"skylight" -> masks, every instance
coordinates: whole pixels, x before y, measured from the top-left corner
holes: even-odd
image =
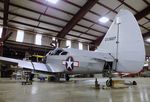
[[[66,47],[71,48],[71,40],[67,40],[66,43]]]
[[[37,45],[41,45],[41,43],[42,35],[40,34],[36,34],[35,41],[36,46]]]
[[[17,33],[16,41],[19,42],[23,42],[24,36],[24,31],[20,30],[18,30]]]
[[[60,0],[45,0],[51,3],[55,4]]]
[[[102,23],[106,23],[110,20],[106,17],[102,17],[98,20]]]
[[[0,39],[2,36],[2,32],[3,28],[1,26],[0,28]]]

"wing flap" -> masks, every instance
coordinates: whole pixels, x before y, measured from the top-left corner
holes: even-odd
[[[50,69],[49,71],[46,65],[47,64],[41,63],[33,62],[34,68],[34,69],[38,71],[51,72]]]

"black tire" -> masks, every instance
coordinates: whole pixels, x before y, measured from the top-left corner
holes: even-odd
[[[66,74],[65,77],[66,81],[69,81],[70,78],[68,74]]]
[[[134,85],[137,85],[137,82],[135,81],[134,80],[132,84]]]
[[[108,87],[112,87],[112,79],[106,81],[106,86]]]

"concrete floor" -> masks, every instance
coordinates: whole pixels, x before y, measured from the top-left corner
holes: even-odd
[[[136,80],[138,84],[138,86],[132,86],[128,88],[120,89],[109,89],[105,90],[99,89],[101,90],[96,90],[93,88],[94,84],[94,80],[88,79],[73,79],[76,80],[76,81],[56,83],[50,82],[34,82],[33,85],[28,85],[22,86],[21,83],[17,82],[18,83],[13,82],[9,82],[9,83],[4,81],[0,81],[0,102],[99,102],[97,101],[102,102],[150,102],[150,78],[137,78],[135,79],[125,79],[128,80]]]

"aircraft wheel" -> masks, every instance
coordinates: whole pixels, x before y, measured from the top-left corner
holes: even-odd
[[[70,78],[68,74],[66,74],[65,77],[66,81],[69,81]]]
[[[112,87],[112,79],[106,81],[106,86],[108,87]]]
[[[137,85],[137,82],[135,81],[134,80],[132,84],[134,85]]]

